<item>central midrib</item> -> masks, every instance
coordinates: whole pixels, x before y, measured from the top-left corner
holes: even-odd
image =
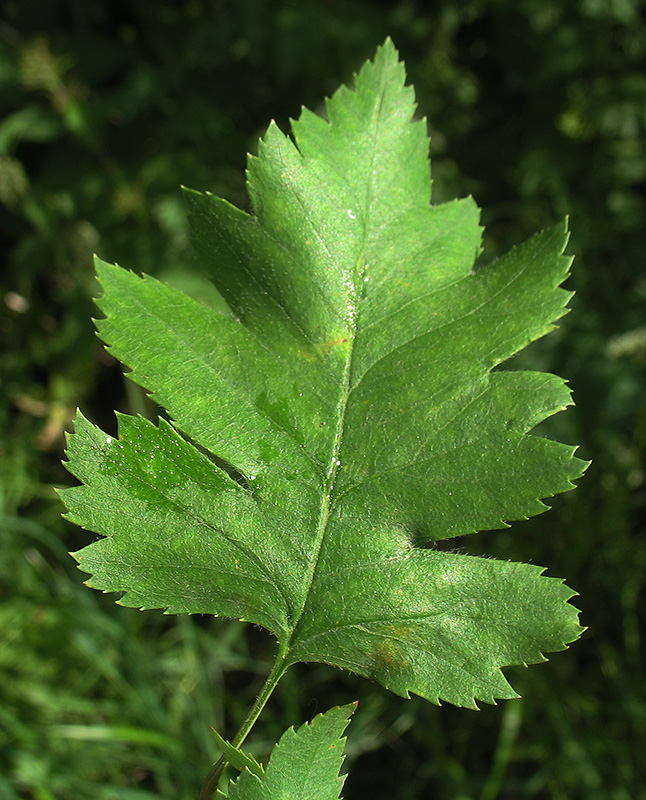
[[[321,501],[315,543],[315,551],[312,555],[311,564],[306,583],[306,588],[298,615],[294,618],[290,635],[290,642],[304,613],[320,560],[320,555],[332,507],[332,495],[336,477],[340,464],[340,455],[345,423],[345,418],[350,389],[352,359],[356,334],[356,319],[353,319],[350,329],[350,333],[347,356],[341,383],[341,392],[337,408],[337,423],[333,441],[333,445],[330,464]],[[358,260],[355,270],[358,266]]]
[[[368,174],[370,178],[367,183],[364,206],[364,220],[362,241],[357,259],[354,265],[353,295],[353,305],[356,312],[352,317],[346,360],[341,385],[341,392],[337,409],[337,423],[333,443],[330,465],[321,502],[315,541],[315,550],[313,554],[300,609],[293,621],[289,637],[289,641],[285,643],[285,658],[289,661],[290,644],[304,613],[320,560],[320,555],[332,507],[332,495],[336,477],[340,464],[340,455],[345,425],[346,410],[350,392],[353,353],[356,338],[359,309],[358,301],[362,291],[361,267],[365,259],[365,250],[370,218],[370,209],[372,194],[372,181],[378,136],[379,114],[383,98],[383,86],[375,109],[375,130]]]

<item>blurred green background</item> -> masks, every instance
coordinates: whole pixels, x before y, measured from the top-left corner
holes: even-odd
[[[556,499],[549,514],[463,542],[468,551],[543,564],[575,588],[587,633],[572,649],[528,670],[507,670],[524,699],[473,711],[402,700],[360,679],[320,665],[304,665],[288,673],[249,743],[260,756],[288,725],[300,723],[337,702],[361,701],[350,733],[346,798],[446,799],[589,798],[628,800],[645,797],[646,703],[642,673],[645,548],[646,190],[646,7],[640,0],[440,0],[436,2],[344,0],[65,0],[5,0],[0,31],[0,799],[135,800],[158,797],[194,800],[215,752],[209,725],[231,736],[254,698],[268,669],[274,646],[262,631],[223,621],[139,613],[86,588],[68,553],[93,537],[64,522],[53,486],[72,482],[60,464],[64,435],[77,405],[108,431],[115,430],[113,409],[151,414],[147,399],[128,383],[92,333],[93,255],[191,287],[192,263],[179,184],[215,192],[245,207],[244,159],[272,117],[284,128],[303,104],[315,109],[391,34],[405,61],[431,132],[435,202],[472,193],[484,211],[485,262],[567,213],[571,219],[575,298],[558,331],[517,359],[519,364],[557,372],[570,380],[577,406],[545,425],[545,434],[581,445],[580,456],[595,459],[578,490]]]

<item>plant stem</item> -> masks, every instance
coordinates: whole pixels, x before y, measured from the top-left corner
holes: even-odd
[[[252,707],[239,729],[231,741],[234,747],[239,748],[244,741],[289,665],[285,665],[286,655],[286,648],[280,647],[274,665]],[[223,755],[213,766],[206,777],[202,785],[199,800],[211,800],[215,792],[220,779],[228,763]]]

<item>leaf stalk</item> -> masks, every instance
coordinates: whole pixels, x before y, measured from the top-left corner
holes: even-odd
[[[231,741],[231,745],[236,748],[240,748],[252,728],[289,665],[286,661],[287,647],[280,647],[275,662],[246,718]],[[220,780],[229,762],[223,754],[214,764],[204,780],[200,791],[199,800],[212,800]]]

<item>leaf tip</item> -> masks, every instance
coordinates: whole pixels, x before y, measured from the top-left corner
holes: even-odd
[[[399,61],[399,52],[393,40],[389,34],[382,44],[378,46],[377,51],[378,55],[381,51],[388,57],[393,58]]]

